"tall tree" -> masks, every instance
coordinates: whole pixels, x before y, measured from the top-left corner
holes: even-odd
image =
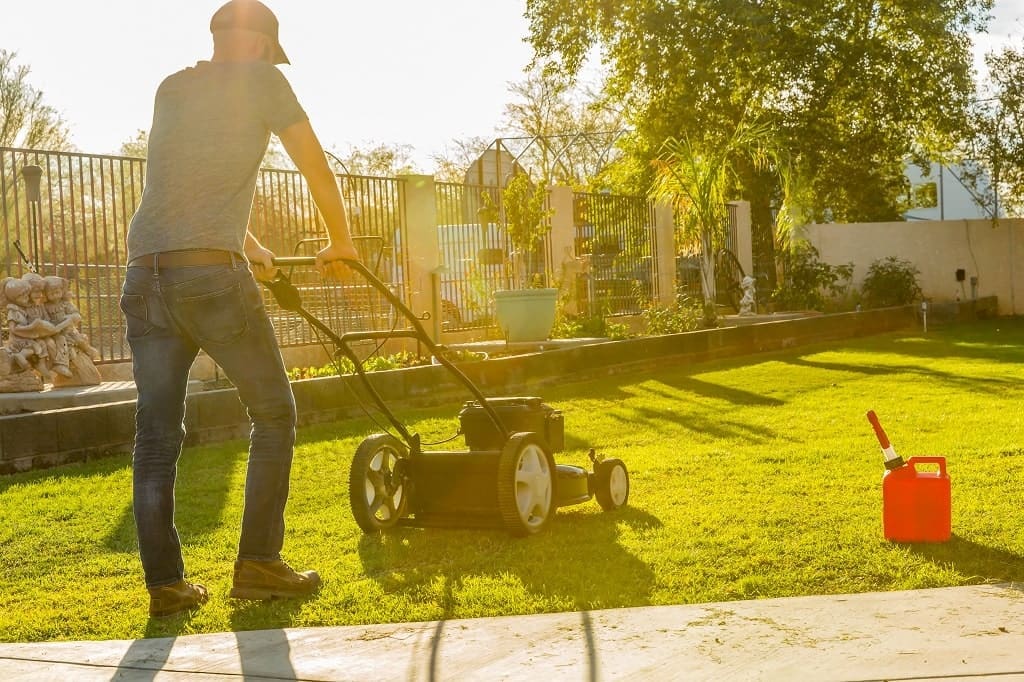
[[[516,138],[503,141],[519,159],[520,164],[534,172],[537,177],[579,187],[585,186],[607,161],[623,125],[621,113],[608,106],[599,95],[586,88],[576,86],[567,78],[535,66],[528,71],[524,80],[510,84],[508,90],[513,99],[506,105],[501,130],[503,136]]]
[[[434,165],[434,176],[437,181],[451,183],[463,183],[466,179],[466,173],[470,167],[492,143],[493,140],[477,136],[461,139],[454,139],[439,152],[432,154],[431,159]]]
[[[350,147],[347,153],[334,153],[335,161],[339,161],[345,167],[338,169],[347,174],[365,176],[389,177],[416,172],[412,156],[414,151],[412,145],[400,144],[377,143],[367,147]]]
[[[987,54],[985,60],[989,74],[988,80],[979,87],[979,95],[971,107],[971,137],[965,149],[966,160],[961,164],[965,171],[962,178],[978,204],[992,216],[1024,214],[1024,51],[1007,48],[1000,52]]]
[[[68,127],[56,110],[44,102],[42,92],[34,88],[28,81],[29,67],[15,64],[16,53],[0,48],[0,146],[56,150],[65,150],[69,148]]]
[[[984,28],[993,0],[597,0],[526,0],[535,60],[567,78],[577,74],[596,50],[609,70],[606,93],[622,104],[638,135],[632,150],[642,158],[655,158],[663,140],[685,136],[704,145],[724,144],[741,119],[750,118],[769,123],[809,184],[813,212],[819,219],[828,213],[836,220],[871,220],[897,218],[902,210],[904,158],[916,151],[952,148],[964,125],[966,106],[973,86],[969,51],[971,31]],[[741,162],[737,168],[745,196],[754,205],[755,239],[771,244],[772,205],[780,193],[778,176]]]
[[[132,158],[147,158],[148,154],[148,132],[140,128],[133,137],[123,142],[120,147],[119,155]]]
[[[656,177],[654,193],[658,198],[670,202],[679,218],[679,244],[698,246],[701,262],[702,286],[707,304],[716,301],[715,254],[724,246],[728,221],[727,202],[738,181],[736,167],[740,159],[759,169],[778,173],[782,163],[779,153],[771,144],[771,131],[764,124],[743,121],[724,142],[707,147],[686,137],[666,141],[661,154],[654,162]]]

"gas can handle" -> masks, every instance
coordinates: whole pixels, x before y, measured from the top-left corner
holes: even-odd
[[[946,476],[946,458],[941,456],[912,456],[906,463],[912,467],[918,464],[937,464],[939,468],[939,476]]]

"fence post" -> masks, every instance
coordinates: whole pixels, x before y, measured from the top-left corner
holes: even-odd
[[[670,204],[662,202],[657,202],[654,208],[655,223],[654,228],[654,247],[657,278],[658,303],[667,306],[673,305],[676,298],[676,257],[675,230],[673,210]]]
[[[749,201],[734,201],[728,202],[730,206],[734,207],[736,220],[735,225],[734,243],[735,255],[745,274],[750,276],[754,276],[752,248],[751,207]]]
[[[550,186],[549,191],[549,200],[552,211],[550,241],[553,274],[557,280],[562,280],[566,263],[575,262],[575,255],[574,194],[572,188],[563,186]]]
[[[430,311],[431,319],[425,327],[435,341],[439,340],[441,318],[439,282],[438,274],[442,263],[438,239],[436,198],[434,177],[430,175],[404,175],[398,177],[406,183],[407,250],[409,266],[408,281],[410,289],[410,307],[417,316],[425,311]]]

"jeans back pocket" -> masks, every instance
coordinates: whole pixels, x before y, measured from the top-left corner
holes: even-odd
[[[248,325],[245,303],[239,283],[236,282],[226,287],[211,291],[178,298],[177,307],[179,322],[190,335],[199,343],[227,344],[236,340],[246,332]]]
[[[129,294],[125,293],[120,296],[119,306],[126,318],[126,335],[128,339],[138,338],[149,334],[155,326],[150,322],[149,308],[145,296],[138,294]]]

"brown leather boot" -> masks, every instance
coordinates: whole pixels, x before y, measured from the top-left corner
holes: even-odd
[[[150,596],[150,602],[149,613],[151,617],[165,617],[175,615],[198,607],[208,600],[208,591],[203,585],[192,584],[184,580],[172,584],[148,589]]]
[[[267,600],[277,598],[289,598],[306,596],[316,591],[322,582],[316,570],[297,572],[282,560],[260,561],[239,559],[235,561],[233,586],[228,596],[233,598],[251,600]]]

